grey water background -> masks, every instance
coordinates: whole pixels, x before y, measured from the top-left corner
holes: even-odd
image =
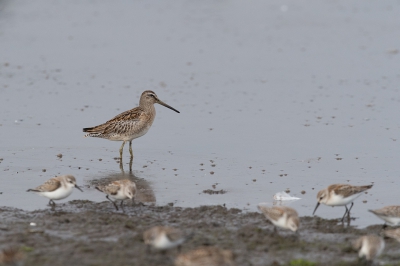
[[[258,202],[270,202],[276,192],[289,189],[291,194],[302,199],[290,204],[302,215],[311,215],[316,203],[316,192],[332,183],[349,183],[354,185],[375,184],[369,193],[356,200],[352,213],[357,219],[352,223],[362,227],[382,222],[366,210],[399,204],[399,93],[400,1],[238,1],[40,1],[0,1],[0,145],[0,205],[32,210],[46,208],[47,199],[25,192],[58,174],[74,174],[80,185],[85,185],[85,193],[76,191],[62,203],[73,199],[106,200],[103,194],[88,186],[90,180],[118,176],[121,172],[115,159],[121,143],[92,138],[83,138],[82,128],[100,124],[120,113],[137,106],[141,92],[150,89],[155,91],[160,99],[179,110],[180,114],[158,105],[155,123],[146,135],[133,141],[133,174],[151,183],[158,205],[172,202],[177,206],[190,207],[217,203],[255,212]],[[321,206],[316,214],[326,218],[340,218],[345,208]],[[205,195],[202,190],[211,189],[228,191],[222,195]],[[128,151],[126,146],[124,165],[128,162]]]

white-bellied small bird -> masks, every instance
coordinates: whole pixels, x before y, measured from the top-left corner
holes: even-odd
[[[353,248],[359,252],[359,258],[364,258],[368,261],[372,261],[373,260],[381,254],[384,249],[385,245],[384,239],[380,237],[375,235],[366,235],[368,236],[363,236],[353,241],[352,240],[352,244]]]
[[[372,210],[368,210],[386,222],[383,226],[384,227],[386,227],[386,223],[388,223],[393,226],[396,226],[400,224],[400,206],[387,206],[380,209]]]
[[[186,234],[181,230],[177,228],[166,226],[155,226],[143,232],[144,243],[149,247],[151,246],[159,250],[163,250],[170,249],[176,247],[179,249],[182,244],[187,240],[192,237],[193,234]]]
[[[344,215],[341,221],[343,221],[346,215],[346,213],[350,219],[350,211],[354,204],[353,201],[362,194],[361,193],[371,188],[373,185],[359,186],[354,186],[346,184],[333,184],[318,192],[317,197],[317,204],[314,210],[313,215],[314,215],[319,205],[322,203],[328,206],[345,206],[346,210]],[[351,203],[350,208],[347,208],[347,205]]]
[[[131,199],[133,202],[137,191],[136,184],[132,181],[128,179],[122,179],[124,180],[120,180],[114,181],[106,185],[102,186],[96,186],[95,188],[100,191],[106,194],[106,198],[110,201],[112,202],[116,209],[118,211],[118,207],[115,202],[116,200],[121,200],[121,202],[120,206],[123,210],[123,201],[126,199]],[[111,200],[109,196],[113,198],[115,201]]]
[[[234,255],[232,251],[228,250],[224,250],[217,247],[209,246],[204,246],[190,251],[183,254],[178,255],[175,261],[175,266],[235,266],[234,259]]]
[[[71,175],[63,175],[56,177],[52,178],[41,185],[33,189],[28,189],[27,192],[31,191],[50,199],[49,205],[54,207],[55,205],[54,200],[60,200],[65,198],[69,196],[72,192],[73,188],[76,188],[83,192],[81,188],[77,186],[75,177]]]
[[[284,206],[277,206],[269,207],[262,205],[258,205],[258,209],[262,212],[269,221],[271,221],[274,226],[274,231],[276,231],[276,227],[279,227],[284,229],[288,229],[295,232],[299,229],[300,224],[300,220],[298,214],[296,210],[290,207]]]
[[[83,132],[87,132],[86,137],[95,137],[102,138],[114,141],[123,141],[119,151],[121,160],[122,158],[124,144],[128,141],[129,143],[129,151],[132,159],[133,157],[132,144],[132,140],[140,137],[146,134],[150,128],[155,118],[156,110],[153,104],[157,103],[166,107],[178,113],[181,113],[172,107],[161,101],[153,91],[149,90],[143,92],[140,98],[139,106],[124,112],[116,116],[112,119],[98,126],[87,128],[83,128]]]

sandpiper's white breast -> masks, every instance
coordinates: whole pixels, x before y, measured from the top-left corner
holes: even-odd
[[[325,204],[329,206],[344,206],[350,203],[355,200],[355,199],[361,195],[361,193],[351,195],[351,196],[346,197],[346,198],[341,195],[338,195],[334,193],[332,193],[330,198],[329,199]]]
[[[50,199],[54,200],[58,200],[63,199],[69,196],[72,192],[73,187],[66,187],[62,186],[57,189],[53,191],[49,192],[37,192],[39,195],[44,196]]]
[[[162,233],[154,242],[154,247],[158,249],[168,249],[173,248],[183,243],[184,239],[182,238],[174,242],[171,242],[167,237],[165,233]]]

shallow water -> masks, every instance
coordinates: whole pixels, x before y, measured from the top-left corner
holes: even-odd
[[[94,138],[83,138],[82,128],[100,124],[121,112],[137,106],[141,91],[148,89],[154,90],[160,99],[182,112],[178,114],[161,106],[156,106],[158,116],[147,135],[132,142],[134,152],[133,175],[146,180],[152,188],[158,205],[174,202],[178,207],[220,204],[254,211],[259,202],[271,202],[275,192],[290,189],[290,194],[302,199],[291,204],[302,215],[311,215],[316,203],[316,192],[332,183],[375,184],[370,192],[356,200],[352,213],[357,219],[353,223],[362,227],[382,222],[366,210],[398,203],[397,190],[399,151],[397,114],[400,106],[398,37],[400,33],[399,2],[289,1],[284,5],[279,1],[222,1],[126,2],[113,3],[101,2],[3,1],[0,5],[0,125],[1,205],[31,210],[46,208],[47,199],[25,192],[55,175],[72,173],[85,188],[85,193],[76,191],[67,199],[86,199],[99,202],[106,199],[90,185],[90,180],[122,176],[116,160],[120,143]],[[345,209],[320,206],[316,214],[328,218],[341,217]],[[212,195],[201,193],[214,185],[216,190],[227,190],[226,194]],[[129,171],[127,146],[124,157],[124,169]]]

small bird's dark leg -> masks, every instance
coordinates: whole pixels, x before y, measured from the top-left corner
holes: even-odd
[[[124,213],[125,211],[123,207],[123,202],[125,201],[121,200],[121,202],[120,206],[123,211]]]
[[[49,204],[50,207],[51,205],[51,210],[54,211],[55,209],[56,204],[55,203],[52,199],[50,199]]]
[[[117,204],[116,206],[115,202],[110,199],[108,195],[106,195],[106,198],[111,202],[112,202],[116,209],[117,210],[119,210]]]
[[[350,218],[350,212],[354,204],[354,202],[352,202],[350,207],[348,211],[348,215]]]
[[[274,226],[274,232],[273,230],[274,234],[277,234],[278,233],[277,228],[278,227]]]
[[[129,150],[132,160],[133,158],[132,144],[132,139],[129,143]]]
[[[345,218],[349,211],[347,207],[347,205],[345,205],[346,210],[341,220],[342,223],[344,221],[344,217]]]
[[[387,224],[385,222],[384,225],[383,224],[382,229],[386,229],[387,228]]]
[[[125,142],[124,140],[119,150],[120,154],[121,162],[122,160],[123,148],[125,144],[126,140]]]
[[[131,157],[129,163],[129,172],[132,173],[132,169],[133,157]]]
[[[55,205],[55,202],[51,199],[50,198],[49,205],[55,207],[56,203]]]

